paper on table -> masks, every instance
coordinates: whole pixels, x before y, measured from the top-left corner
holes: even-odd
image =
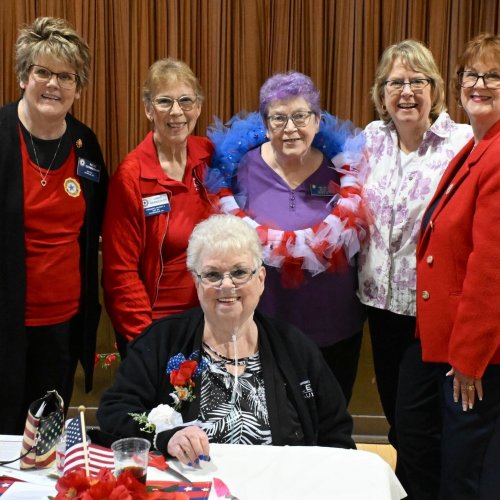
[[[47,486],[18,482],[12,484],[2,496],[1,495],[2,500],[7,500],[11,499],[20,500],[47,500],[48,496],[56,496],[56,491],[54,486]]]
[[[19,471],[19,461],[17,461],[5,466],[0,466],[0,475],[11,477],[33,484],[45,486],[54,487],[55,480],[47,477],[47,475],[50,471],[50,469],[46,469],[23,471]],[[15,458],[20,454],[22,440],[22,436],[0,435],[0,460],[7,460]],[[2,500],[6,496],[2,494]]]

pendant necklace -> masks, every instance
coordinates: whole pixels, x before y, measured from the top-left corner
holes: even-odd
[[[42,187],[45,187],[47,183],[47,177],[52,167],[60,147],[64,134],[60,137],[55,153],[49,166],[46,170],[45,174],[43,176],[41,169],[38,159],[37,154],[32,136],[32,134],[28,131],[30,137],[31,143],[35,157],[36,162],[41,179],[40,183]]]

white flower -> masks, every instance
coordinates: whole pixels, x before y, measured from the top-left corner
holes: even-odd
[[[181,414],[173,409],[172,407],[166,404],[161,404],[151,410],[147,417],[149,422],[155,426],[155,430],[156,434],[166,430],[181,426],[183,424],[183,420]]]

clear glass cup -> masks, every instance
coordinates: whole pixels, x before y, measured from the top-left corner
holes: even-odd
[[[129,438],[124,438],[114,442],[111,446],[114,454],[115,471],[115,475],[118,476],[126,470],[129,470],[137,480],[146,485],[147,468],[148,466],[150,443],[147,439],[131,437]]]

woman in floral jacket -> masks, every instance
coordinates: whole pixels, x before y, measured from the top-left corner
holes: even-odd
[[[363,242],[358,262],[359,270],[359,295],[362,302],[368,306],[368,317],[378,389],[384,411],[390,425],[389,440],[397,450],[396,430],[394,426],[394,415],[400,362],[408,346],[415,339],[416,241],[423,213],[448,163],[471,136],[470,126],[455,124],[445,111],[444,84],[431,52],[418,41],[406,40],[387,48],[381,58],[372,89],[372,97],[381,119],[370,123],[365,130],[369,164],[363,193],[371,218],[368,239]]]

